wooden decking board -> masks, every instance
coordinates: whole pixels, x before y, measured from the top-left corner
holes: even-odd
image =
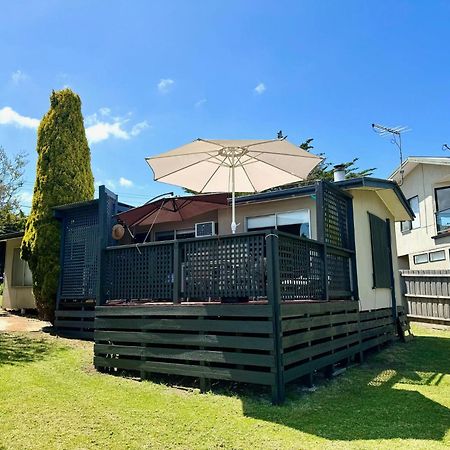
[[[231,381],[246,382],[254,384],[271,385],[274,380],[274,374],[270,372],[262,372],[245,370],[221,368],[187,364],[169,363],[147,361],[105,358],[96,356],[94,360],[95,367],[108,367],[122,369],[170,374],[195,377],[203,377]]]
[[[138,329],[143,331],[150,330],[197,331],[230,332],[253,333],[270,333],[272,330],[272,321],[232,320],[209,320],[187,319],[168,319],[136,318],[117,318],[97,317],[95,320],[95,326],[97,330],[106,329],[112,329],[116,330],[123,329]]]
[[[137,342],[157,344],[201,346],[207,347],[234,348],[264,350],[272,350],[272,338],[229,336],[225,336],[209,334],[209,335],[170,333],[132,332],[128,331],[124,332],[114,331],[103,331],[95,330],[94,336],[96,341],[129,342]]]
[[[271,317],[271,308],[266,304],[257,304],[253,305],[241,304],[237,305],[219,304],[212,304],[197,306],[191,306],[188,304],[174,304],[151,306],[147,305],[139,306],[100,306],[96,308],[96,317],[116,316],[121,316],[125,317],[132,316],[195,316],[195,317],[202,316],[245,317]]]
[[[180,349],[176,349],[156,347],[150,347],[130,346],[106,344],[95,344],[95,355],[105,355],[136,356],[148,358],[170,359],[188,361],[200,361],[229,364],[237,364],[251,366],[274,367],[274,359],[272,355],[268,354],[264,355],[260,354],[214,350]]]

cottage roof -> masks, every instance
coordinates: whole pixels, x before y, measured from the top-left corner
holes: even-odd
[[[22,231],[15,231],[17,232],[12,232],[1,234],[0,235],[0,241],[6,241],[10,239],[19,238],[24,236],[24,232]]]
[[[395,181],[368,177],[359,177],[334,183],[344,190],[356,189],[371,190],[375,191],[394,217],[396,221],[409,220],[415,216],[409,205],[404,195]],[[240,204],[269,201],[297,197],[309,196],[315,194],[315,183],[303,186],[260,193],[238,197],[235,203]]]

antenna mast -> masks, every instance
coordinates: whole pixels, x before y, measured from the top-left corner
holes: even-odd
[[[447,144],[443,144],[442,146],[442,150],[444,151],[446,150],[450,150],[450,146]]]
[[[412,131],[408,127],[400,126],[392,127],[388,127],[381,125],[373,123],[372,128],[376,133],[383,137],[390,136],[392,144],[396,145],[399,150],[400,162],[400,167],[399,172],[401,176],[401,181],[398,185],[402,185],[404,180],[403,157],[402,144],[402,139],[401,134],[405,132]]]

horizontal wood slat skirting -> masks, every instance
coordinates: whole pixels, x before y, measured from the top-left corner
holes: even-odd
[[[59,308],[55,311],[55,328],[58,334],[62,336],[90,340],[94,340],[94,330],[95,304],[83,302],[65,302],[60,304]]]
[[[333,365],[362,356],[362,352],[392,341],[395,336],[395,326],[390,308],[359,312],[357,301],[337,301],[333,302],[293,302],[281,303],[280,310],[281,355],[276,352],[272,314],[267,304],[237,305],[204,304],[200,306],[168,305],[124,306],[101,306],[96,308],[95,329],[94,364],[97,369],[115,374],[126,373],[148,379],[153,373],[192,377],[202,380],[209,379],[232,381],[263,385],[273,388],[282,379],[283,385],[322,370],[329,370]],[[399,307],[399,316],[405,325],[406,318],[403,309]],[[281,364],[276,360],[281,357]]]

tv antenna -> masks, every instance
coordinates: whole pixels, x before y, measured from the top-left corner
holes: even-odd
[[[442,149],[443,151],[448,150],[450,150],[450,146],[449,145],[445,143],[445,144],[442,145]]]
[[[372,126],[373,130],[378,134],[383,137],[390,136],[392,144],[396,145],[399,150],[400,162],[400,167],[399,172],[401,176],[401,181],[397,184],[402,185],[404,180],[403,158],[402,145],[402,133],[408,132],[412,130],[407,127],[403,126],[389,127],[373,123]]]

